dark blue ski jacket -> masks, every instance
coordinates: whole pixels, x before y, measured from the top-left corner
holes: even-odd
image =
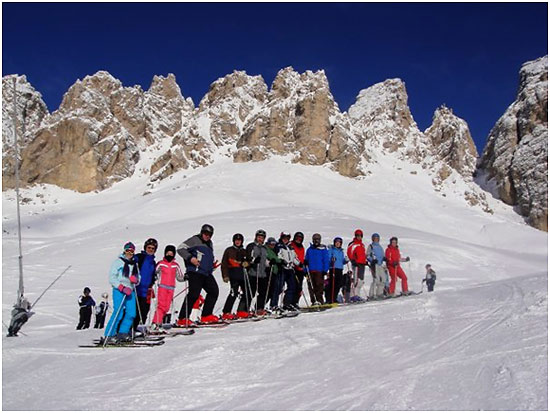
[[[328,272],[329,268],[329,254],[327,249],[325,245],[314,246],[312,243],[307,250],[305,258],[308,263],[309,271],[319,271],[323,273]]]
[[[156,266],[155,259],[154,255],[150,255],[143,251],[137,255],[138,267],[139,268],[141,277],[140,282],[136,287],[136,292],[139,297],[146,297],[148,289],[152,286],[155,280],[155,270]]]
[[[205,242],[199,234],[192,237],[182,243],[178,247],[177,252],[184,260],[187,272],[195,272],[206,276],[212,274],[214,269],[214,258],[213,245],[210,240]],[[193,265],[189,260],[193,257],[197,258],[200,262],[199,266]]]

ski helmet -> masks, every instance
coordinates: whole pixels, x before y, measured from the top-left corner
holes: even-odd
[[[146,250],[147,246],[151,245],[154,246],[155,250],[155,252],[158,248],[158,244],[157,240],[153,238],[150,238],[146,240],[144,244],[144,250]]]
[[[256,236],[261,236],[266,237],[266,231],[262,229],[260,229],[256,231],[255,236],[258,237]]]
[[[234,234],[232,238],[232,242],[235,243],[235,241],[240,240],[242,242],[244,242],[244,236],[242,234],[238,233]]]
[[[86,292],[88,295],[91,291],[89,287],[85,287],[83,291],[86,295]]]
[[[291,235],[289,231],[288,233],[283,231],[280,235],[280,239],[288,238],[289,240],[291,237]]]
[[[296,232],[293,239],[296,240],[298,239],[296,238],[301,238],[302,241],[304,238],[304,234],[301,232]]]
[[[135,245],[131,242],[127,242],[124,246],[124,251],[129,251],[127,250],[135,251]]]
[[[377,233],[373,233],[371,237],[371,239],[373,242],[375,238],[376,238],[380,239],[380,235]]]
[[[208,234],[211,236],[213,235],[214,231],[214,230],[212,226],[208,224],[203,224],[201,228],[201,234]]]
[[[108,299],[108,293],[103,293],[102,296],[102,298],[107,299]]]
[[[166,256],[169,251],[173,252],[174,257],[176,253],[176,247],[173,245],[167,245],[164,250],[164,256]]]
[[[333,245],[334,244],[337,242],[343,243],[343,239],[340,237],[335,237],[333,241]]]
[[[359,236],[363,237],[363,231],[360,229],[356,229],[354,233],[354,236],[357,236],[355,237]]]

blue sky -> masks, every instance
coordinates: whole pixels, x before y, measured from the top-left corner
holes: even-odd
[[[468,122],[477,147],[481,151],[491,128],[516,96],[520,64],[547,54],[547,3],[466,3],[462,4],[364,3],[242,3],[238,4],[218,3],[116,3],[59,3],[55,4],[3,3],[3,75],[15,73],[27,75],[28,80],[41,92],[51,112],[58,107],[64,93],[77,79],[104,69],[128,86],[139,84],[147,90],[154,74],[174,73],[185,97],[191,96],[197,105],[207,91],[211,82],[237,69],[252,75],[261,74],[269,86],[280,68],[292,66],[299,71],[325,69],[332,92],[342,111],[347,110],[360,90],[388,78],[399,77],[406,83],[411,111],[421,130],[429,127],[435,108],[444,103]]]

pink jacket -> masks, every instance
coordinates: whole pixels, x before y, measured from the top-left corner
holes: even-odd
[[[156,272],[159,282],[159,287],[170,289],[174,289],[176,282],[176,277],[177,273],[182,274],[181,269],[179,265],[176,261],[169,262],[164,259],[158,263],[156,267]]]

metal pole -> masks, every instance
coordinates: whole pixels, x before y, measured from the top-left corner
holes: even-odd
[[[19,254],[18,258],[19,270],[19,285],[18,290],[17,305],[21,306],[22,298],[24,294],[23,273],[23,260],[22,251],[21,230],[20,207],[20,198],[19,187],[20,183],[19,166],[19,153],[17,127],[17,92],[16,88],[17,76],[13,76],[13,123],[14,131],[15,161],[16,201],[17,207],[18,237],[18,248]]]
[[[49,285],[35,301],[31,306],[29,310],[32,310],[37,303],[48,290],[72,267],[72,265],[69,265],[53,282]]]

